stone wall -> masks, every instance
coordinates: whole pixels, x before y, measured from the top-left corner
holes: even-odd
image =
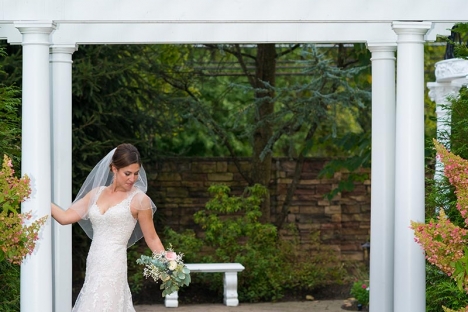
[[[310,233],[319,231],[323,243],[340,252],[342,260],[365,261],[365,253],[361,245],[369,240],[370,232],[370,180],[356,183],[354,191],[341,193],[331,200],[324,199],[324,195],[337,186],[341,179],[345,177],[346,173],[338,173],[331,179],[319,179],[318,174],[326,162],[326,159],[308,158],[304,164],[300,181],[293,198],[285,225],[293,224],[300,233],[300,240],[305,249],[310,247]],[[193,214],[204,207],[205,203],[210,199],[207,189],[211,184],[222,183],[230,186],[233,194],[241,194],[247,184],[232,161],[225,158],[165,158],[158,163],[146,167],[149,183],[149,194],[158,207],[158,223],[166,225],[177,231],[189,228],[200,230],[193,221]],[[274,158],[272,169],[272,179],[270,188],[271,198],[271,214],[273,221],[279,213],[286,196],[287,189],[293,178],[295,162],[286,158]],[[245,169],[249,169],[250,163],[248,159],[242,159],[241,166]]]

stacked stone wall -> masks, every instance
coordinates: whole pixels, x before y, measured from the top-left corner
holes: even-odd
[[[327,200],[324,196],[337,186],[340,181],[346,178],[345,172],[336,173],[333,178],[319,178],[318,175],[327,159],[307,158],[304,164],[300,181],[294,193],[286,220],[285,228],[291,225],[297,229],[303,250],[312,248],[311,234],[319,231],[322,242],[338,252],[343,260],[366,261],[366,254],[361,245],[369,240],[370,232],[370,180],[355,183],[354,191],[340,193],[331,200]],[[247,184],[232,160],[225,158],[166,158],[155,164],[147,166],[149,185],[149,194],[158,207],[158,223],[166,225],[177,231],[189,228],[200,231],[199,227],[193,222],[193,214],[203,208],[210,197],[207,190],[210,185],[220,183],[230,186],[233,194],[241,194]],[[285,158],[274,158],[270,188],[271,217],[273,222],[280,215],[287,191],[294,175],[295,161]],[[251,163],[248,159],[242,159],[239,164],[245,172],[249,171]],[[284,230],[283,235],[287,240],[288,234]]]

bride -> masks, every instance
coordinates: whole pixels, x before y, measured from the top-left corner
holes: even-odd
[[[86,273],[85,280],[74,306],[73,311],[103,312],[123,312],[134,311],[131,294],[127,279],[127,258],[126,249],[142,237],[153,252],[164,252],[164,247],[154,227],[153,217],[156,207],[150,198],[145,194],[147,189],[146,175],[141,163],[140,155],[136,147],[130,144],[120,144],[101,160],[91,172],[80,190],[73,204],[66,211],[54,204],[51,205],[52,217],[62,225],[78,222],[92,240],[86,263]]]

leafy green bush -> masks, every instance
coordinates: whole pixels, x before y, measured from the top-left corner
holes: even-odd
[[[426,312],[444,312],[442,306],[444,306],[451,309],[458,310],[467,306],[468,304],[468,296],[465,292],[460,290],[452,279],[436,267],[430,264],[426,264],[426,301],[427,303]]]
[[[20,266],[16,264],[13,264],[3,259],[0,263],[0,312],[11,312],[20,310]]]
[[[1,65],[0,66],[0,146],[0,155],[5,154],[9,156],[13,161],[15,163],[19,164],[21,155],[21,120],[20,116],[21,114],[20,110],[21,104],[21,90],[18,86],[4,84],[7,75]],[[3,58],[7,56],[4,48],[0,46],[0,64]]]
[[[259,221],[261,216],[260,207],[262,200],[267,193],[266,188],[260,185],[256,185],[246,188],[244,194],[237,196],[231,196],[229,187],[222,185],[213,185],[208,189],[213,198],[206,204],[206,208],[194,214],[194,221],[201,226],[204,231],[198,239],[192,230],[179,234],[170,230],[166,232],[165,240],[173,245],[175,250],[184,252],[186,256],[185,263],[196,262],[206,263],[215,262],[239,262],[246,268],[243,272],[239,273],[238,280],[239,299],[244,302],[269,301],[281,299],[287,289],[311,289],[331,283],[338,283],[345,279],[346,273],[339,259],[333,250],[321,246],[319,240],[319,232],[313,233],[311,240],[311,249],[307,252],[302,251],[299,244],[298,233],[291,227],[292,234],[296,234],[295,239],[289,240],[282,239],[273,224],[263,224]],[[201,284],[211,291],[222,292],[222,274],[203,274],[199,273],[193,275],[192,284]]]
[[[299,234],[296,227],[291,224],[287,230],[296,238],[292,241],[279,240],[279,245],[287,260],[286,266],[291,272],[288,279],[285,282],[285,288],[291,290],[298,289],[311,290],[329,285],[347,283],[350,279],[348,271],[345,267],[345,263],[342,262],[336,250],[329,246],[322,244],[320,238],[320,231],[311,232],[309,238],[309,243],[310,247],[306,249],[302,246],[299,240]]]
[[[369,302],[369,286],[368,282],[364,281],[357,281],[353,283],[350,293],[357,301],[359,303],[363,305],[364,306],[368,306]]]

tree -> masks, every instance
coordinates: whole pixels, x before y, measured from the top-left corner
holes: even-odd
[[[357,75],[368,68],[358,57],[364,54],[357,52],[353,55],[345,53],[345,49],[322,49],[309,45],[278,45],[272,44],[244,45],[205,45],[207,54],[203,54],[202,47],[197,58],[192,61],[197,64],[217,62],[217,72],[212,67],[210,72],[202,70],[192,73],[203,79],[215,72],[218,76],[226,71],[229,63],[229,75],[233,76],[233,67],[240,78],[226,87],[222,99],[228,99],[231,93],[241,93],[250,95],[232,109],[229,118],[217,119],[215,115],[210,113],[210,107],[216,106],[211,99],[205,98],[203,92],[194,92],[201,83],[182,84],[184,90],[193,101],[184,101],[186,116],[207,127],[212,134],[225,146],[236,163],[238,156],[234,147],[235,143],[231,138],[230,133],[238,133],[240,137],[251,144],[251,154],[252,170],[245,173],[238,164],[239,171],[249,185],[259,184],[269,186],[271,179],[271,158],[275,150],[280,152],[287,146],[289,155],[297,160],[295,175],[282,210],[283,214],[275,221],[280,228],[289,208],[289,203],[299,180],[305,155],[310,155],[320,140],[317,135],[323,137],[324,133],[336,135],[340,124],[336,119],[341,113],[353,117],[346,120],[353,120],[360,112],[356,107],[365,110],[370,100],[370,93],[358,87]],[[270,222],[270,207],[267,200],[262,208],[263,222]],[[290,71],[286,80],[277,70],[279,59],[289,57],[280,64]]]

